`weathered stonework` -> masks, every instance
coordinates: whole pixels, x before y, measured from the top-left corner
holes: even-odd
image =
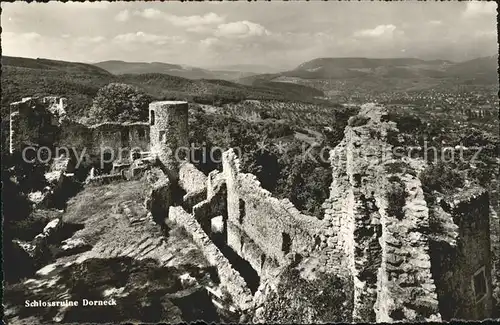
[[[399,320],[418,321],[440,319],[436,294],[430,270],[428,239],[421,231],[427,221],[427,210],[418,179],[414,176],[404,172],[391,174],[386,170],[388,164],[396,163],[391,154],[391,146],[386,142],[387,133],[395,129],[394,123],[386,121],[384,111],[374,105],[364,105],[360,113],[360,125],[346,127],[344,140],[331,153],[333,176],[330,198],[324,203],[325,215],[332,236],[326,240],[329,253],[324,255],[328,265],[336,272],[342,272],[352,276],[354,281],[354,300],[353,321],[383,321],[387,322]],[[403,195],[407,198],[399,202],[393,203],[388,198]],[[403,217],[396,215],[394,211],[402,211]]]
[[[491,317],[493,309],[492,264],[492,258],[490,230],[490,213],[488,193],[484,189],[475,187],[462,190],[456,194],[441,198],[439,205],[440,213],[449,216],[448,223],[452,223],[456,226],[452,228],[448,225],[448,233],[453,233],[453,235],[433,237],[431,244],[431,255],[433,267],[433,274],[437,288],[442,316],[446,320],[454,319],[479,320]],[[484,294],[479,294],[479,288],[475,288],[474,280],[477,275],[484,284]]]
[[[296,254],[307,256],[314,249],[317,242],[318,231],[324,228],[325,222],[314,217],[305,215],[298,211],[288,199],[280,200],[273,197],[270,192],[262,188],[255,175],[239,172],[239,161],[236,157],[233,150],[229,150],[223,153],[223,174],[227,185],[228,219],[228,245],[238,253],[242,252],[243,245],[240,231],[250,238],[262,251],[262,255],[255,261],[248,261],[252,264],[259,265],[268,258],[275,260],[280,264],[290,263],[286,256]]]
[[[163,225],[167,219],[184,227],[218,272],[222,286],[242,310],[257,309],[258,315],[263,315],[267,295],[275,294],[279,279],[285,269],[296,268],[304,280],[331,279],[338,275],[347,280],[348,292],[353,292],[352,320],[356,322],[433,321],[454,319],[484,319],[493,315],[493,297],[500,295],[500,226],[497,215],[490,212],[488,194],[480,188],[469,188],[454,196],[440,197],[436,205],[426,202],[417,171],[421,170],[421,161],[394,158],[388,136],[398,131],[395,123],[389,122],[383,109],[372,104],[363,106],[358,116],[350,119],[343,140],[330,154],[333,177],[329,197],[323,204],[324,216],[321,220],[301,213],[290,201],[277,199],[261,186],[255,175],[240,172],[239,160],[232,149],[223,153],[222,172],[214,171],[206,176],[187,160],[188,138],[188,106],[186,102],[155,102],[150,104],[150,123],[103,123],[89,127],[63,120],[57,122],[58,132],[51,132],[55,124],[52,115],[61,113],[61,102],[54,99],[42,101],[26,99],[11,106],[11,152],[31,144],[53,143],[89,149],[91,160],[102,157],[102,149],[109,146],[114,154],[113,174],[89,178],[89,182],[96,184],[139,177],[147,170],[146,176],[152,183],[146,204],[156,222]],[[70,171],[67,158],[56,160],[48,177],[58,183]],[[140,157],[131,162],[123,161],[116,149],[138,149]],[[143,154],[160,163],[161,170],[152,169]],[[311,315],[306,315],[307,321],[314,321]],[[28,132],[16,134],[22,128]]]
[[[187,151],[189,147],[188,138],[188,103],[180,101],[162,101],[151,103],[149,107],[150,117],[150,128],[151,150],[154,155],[156,155],[170,177],[177,180],[179,176],[179,163],[187,157]]]
[[[9,150],[11,154],[15,152],[21,152],[27,146],[49,146],[53,144],[55,139],[55,126],[57,122],[53,120],[53,115],[48,111],[46,102],[45,104],[41,98],[22,98],[24,100],[10,104],[10,127]]]
[[[206,198],[207,194],[207,177],[192,164],[188,162],[181,162],[179,169],[179,185],[186,193],[183,198],[184,205],[189,209]]]
[[[230,263],[213,243],[206,233],[203,230],[200,225],[193,216],[189,214],[180,207],[171,207],[169,213],[169,220],[177,223],[183,226],[192,237],[194,242],[201,248],[205,257],[209,263],[217,268],[219,277],[221,281],[221,285],[231,296],[235,304],[245,311],[252,307],[252,295],[244,280],[235,269],[233,269]]]
[[[125,123],[119,123],[107,122],[90,126],[91,135],[92,139],[89,154],[96,157],[103,158],[107,161],[111,160],[105,154],[111,154],[112,161],[130,161],[134,152],[148,152],[150,148],[149,129],[148,123],[141,122]]]

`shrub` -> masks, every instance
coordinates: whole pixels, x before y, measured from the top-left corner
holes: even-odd
[[[444,192],[450,191],[454,189],[459,188],[464,186],[464,181],[463,177],[449,166],[441,162],[440,163],[428,166],[420,175],[420,179],[422,183],[424,191],[431,192],[433,191]]]
[[[148,106],[152,99],[149,95],[135,87],[126,84],[116,83],[111,83],[99,89],[96,96],[93,101],[93,105],[89,112],[89,118],[95,122],[110,121],[117,121],[121,122],[126,121],[143,121],[147,119],[148,113]]]
[[[282,275],[276,292],[268,296],[268,300],[265,305],[264,317],[266,322],[289,323],[334,322],[340,322],[347,323],[351,321],[352,315],[352,283],[348,280],[332,274],[320,274],[316,280],[310,281],[301,278],[298,270],[294,269],[287,269]]]

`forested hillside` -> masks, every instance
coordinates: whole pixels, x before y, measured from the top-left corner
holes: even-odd
[[[198,80],[192,80],[160,73],[136,74],[114,75],[100,68],[87,64],[41,59],[33,59],[9,57],[2,57],[2,116],[7,116],[9,104],[24,97],[54,95],[67,97],[69,105],[67,110],[69,114],[76,117],[83,116],[90,107],[93,99],[100,88],[110,83],[126,83],[141,88],[155,99],[180,99],[194,102],[219,105],[230,102],[238,102],[245,99],[272,99],[310,102],[315,101],[314,97],[321,96],[322,92],[306,86],[300,86],[285,84],[262,84],[254,86],[248,86],[221,80],[204,79]]]

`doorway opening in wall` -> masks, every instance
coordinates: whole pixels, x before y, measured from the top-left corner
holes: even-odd
[[[155,125],[155,112],[154,110],[150,110],[150,125],[153,126]]]
[[[243,223],[246,211],[245,206],[245,201],[244,201],[240,199],[239,202],[239,223],[241,224]]]
[[[102,175],[103,174],[110,174],[112,170],[113,166],[113,162],[112,164],[111,159],[113,156],[114,155],[110,152],[104,152],[102,156],[103,156],[103,162],[99,165],[103,168],[100,169]]]
[[[291,244],[292,243],[291,240],[290,235],[284,232],[282,234],[282,250],[285,255],[289,253],[290,252]]]
[[[129,135],[128,130],[121,130],[121,143],[122,147],[128,147],[129,139]]]
[[[485,268],[483,265],[474,275],[472,281],[473,289],[475,298],[475,302],[478,303],[485,298],[488,292],[486,275],[485,272]]]
[[[145,140],[145,130],[143,129],[138,129],[137,131],[138,139],[141,140]]]

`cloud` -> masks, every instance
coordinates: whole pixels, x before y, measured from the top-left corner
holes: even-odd
[[[463,14],[466,17],[476,17],[486,15],[495,15],[496,13],[496,3],[494,2],[480,1],[469,1],[471,2],[467,2],[467,4]]]
[[[180,44],[185,42],[181,37],[176,36],[160,35],[146,33],[139,31],[140,32],[122,34],[115,36],[113,40],[119,43],[149,43],[157,45],[163,45],[173,43]]]
[[[165,15],[160,11],[156,9],[148,8],[141,11],[136,11],[135,14],[147,19],[158,19],[163,17]]]
[[[33,40],[37,40],[41,38],[41,35],[35,32],[30,32],[26,33],[23,33],[19,35],[22,38],[29,41]]]
[[[212,12],[202,15],[180,16],[165,13],[156,9],[148,8],[141,11],[134,12],[134,16],[135,15],[142,17],[146,19],[161,19],[167,21],[173,25],[179,27],[187,27],[194,28],[198,26],[215,25],[223,23],[225,21],[225,17],[217,15],[218,14]]]
[[[243,38],[253,36],[259,36],[270,35],[271,33],[264,27],[262,25],[251,22],[244,20],[246,21],[241,21],[224,24],[220,24],[215,32],[215,35],[218,36],[232,38]]]
[[[392,36],[396,30],[396,26],[391,24],[386,24],[388,25],[379,25],[372,29],[368,29],[362,30],[355,32],[355,36],[360,37],[373,37]]]
[[[130,16],[130,12],[126,9],[121,11],[115,16],[115,20],[120,22],[124,22],[129,20],[131,15]]]
[[[435,26],[439,26],[443,24],[444,23],[440,20],[432,20],[427,23],[430,25]]]
[[[84,45],[100,43],[104,41],[105,39],[105,37],[101,36],[81,36],[83,37],[78,37],[74,40],[76,44],[80,45]]]
[[[80,9],[105,9],[109,8],[109,6],[110,2],[106,1],[97,1],[91,2],[87,1],[85,2],[76,2],[60,3],[60,5],[67,6],[71,6],[69,7]],[[53,5],[52,2],[51,5]]]
[[[204,39],[200,41],[200,44],[204,47],[208,48],[218,43],[219,41],[219,39],[213,37],[209,37],[209,38]]]
[[[497,39],[497,31],[486,31],[482,30],[484,31],[476,31],[475,36],[481,38],[492,38]]]
[[[42,36],[38,33],[34,32],[16,33],[12,32],[3,32],[2,35],[2,44],[9,42],[16,41],[32,41],[41,40]]]
[[[173,25],[181,27],[194,27],[194,26],[218,24],[224,22],[225,18],[216,14],[212,12],[206,14],[202,16],[197,15],[189,16],[183,16],[167,15],[166,17],[167,21],[171,22]]]

